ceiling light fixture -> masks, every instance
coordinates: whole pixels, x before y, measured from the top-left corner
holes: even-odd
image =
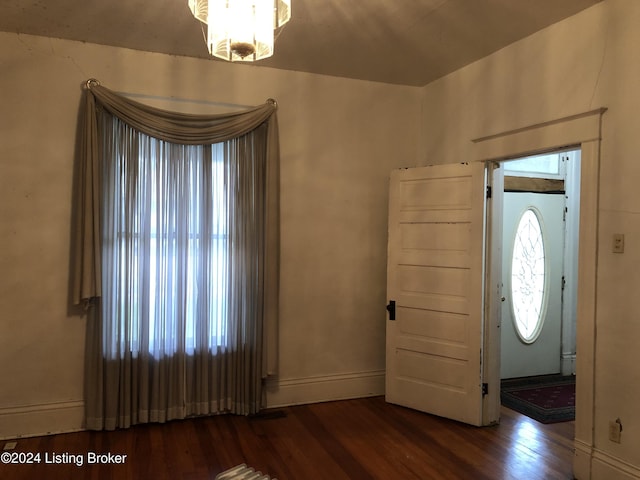
[[[274,52],[274,39],[279,30],[291,19],[291,0],[188,0],[189,7],[195,18],[207,25],[206,41],[210,54],[219,58],[229,61],[255,61],[272,56]]]

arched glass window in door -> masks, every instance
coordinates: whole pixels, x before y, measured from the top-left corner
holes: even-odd
[[[546,264],[544,239],[541,224],[536,211],[529,207],[522,215],[517,227],[514,240],[511,267],[511,289],[513,317],[517,334],[526,343],[533,343],[537,338],[541,330],[544,317]]]

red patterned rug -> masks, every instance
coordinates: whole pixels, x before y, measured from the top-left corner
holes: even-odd
[[[501,380],[501,399],[502,405],[528,416],[542,423],[553,423],[575,420],[575,376],[547,375],[543,376]]]

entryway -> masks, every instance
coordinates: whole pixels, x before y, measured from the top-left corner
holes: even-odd
[[[522,158],[503,162],[504,172],[502,252],[503,292],[501,335],[501,379],[550,374],[570,375],[575,373],[575,349],[578,236],[580,163],[580,149],[564,151]]]
[[[518,395],[517,390],[522,388],[523,405],[519,405],[523,414],[528,410],[535,412],[535,404],[552,405],[552,399],[544,397],[547,393],[553,397],[561,384],[567,397],[558,408],[562,415],[556,415],[557,421],[572,417],[564,404],[575,396],[575,383],[566,377],[575,375],[576,286],[577,274],[579,200],[579,168],[580,150],[572,150],[528,157],[503,162],[504,171],[502,251],[502,289],[500,377],[504,388],[515,389],[516,393],[503,391],[502,400],[509,405],[514,403],[509,395]],[[533,402],[530,409],[524,399]]]

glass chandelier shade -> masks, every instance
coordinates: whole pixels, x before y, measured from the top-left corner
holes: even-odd
[[[206,41],[210,54],[219,58],[229,61],[255,61],[272,56],[274,51],[274,40],[275,32],[291,19],[291,0],[188,0],[189,7],[195,18],[207,25]]]

